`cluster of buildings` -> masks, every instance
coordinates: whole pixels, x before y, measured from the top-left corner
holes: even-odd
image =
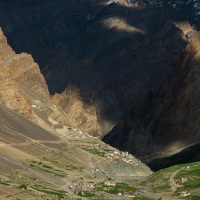
[[[138,165],[138,163],[137,163],[135,158],[130,154],[127,152],[121,152],[116,150],[111,153],[106,154],[107,157],[109,157],[107,158],[111,160],[116,159],[120,159],[127,163]]]

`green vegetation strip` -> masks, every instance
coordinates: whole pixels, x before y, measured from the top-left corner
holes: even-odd
[[[185,166],[185,168],[178,172],[175,178],[178,183],[179,181],[182,186],[183,187],[179,189],[186,190],[194,189],[199,188],[200,188],[200,163],[197,163],[193,164],[187,164],[187,166]],[[181,179],[185,178],[185,182],[183,182],[182,184]]]
[[[188,191],[195,189],[200,188],[200,162],[195,162],[197,163],[190,163],[177,165],[164,169],[158,171],[153,174],[143,181],[141,185],[143,185],[152,188],[153,192],[172,192],[172,188],[170,186],[170,177],[173,175],[171,174],[177,171],[177,173],[174,178],[175,182],[182,187],[177,188],[176,192],[172,195],[179,196],[180,196],[180,193],[184,191]],[[193,200],[197,200],[196,199],[195,195],[194,197],[191,196],[184,199]]]
[[[87,198],[93,197],[96,195],[94,194],[89,192],[85,192],[84,194],[79,193],[79,196],[84,197],[89,197]]]
[[[133,200],[154,200],[154,199],[143,197],[134,197]]]
[[[116,183],[116,186],[111,186],[102,184],[102,185],[96,188],[96,191],[104,191],[111,194],[115,194],[122,193],[122,194],[126,193],[135,192],[137,189],[133,187],[128,185],[129,184],[123,183]]]
[[[52,174],[59,177],[65,177],[65,174],[64,176],[63,171],[55,169],[52,167],[48,165],[44,164],[41,162],[31,161],[30,167],[32,167],[41,171],[45,171],[44,172]],[[58,173],[59,172],[61,173]]]
[[[0,182],[0,185],[10,186],[11,185],[5,182]]]
[[[106,153],[102,151],[98,151],[95,149],[90,148],[86,147],[81,147],[82,149],[89,152],[93,154],[95,154],[101,157],[105,157],[105,155]]]
[[[63,197],[66,196],[66,192],[61,190],[57,190],[49,188],[44,187],[46,186],[38,185],[34,185],[36,186],[32,186],[32,188],[40,192],[44,192],[43,193],[57,196],[61,198],[65,198]]]
[[[75,171],[76,170],[82,172],[83,168],[82,166],[75,166],[68,164],[69,165],[64,165],[63,163],[53,160],[49,160],[49,162],[54,163],[52,164],[64,170],[71,171]],[[61,170],[55,169],[56,172],[64,172]]]

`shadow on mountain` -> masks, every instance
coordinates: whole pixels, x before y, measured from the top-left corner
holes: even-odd
[[[103,140],[108,143],[123,150],[127,150],[146,163],[154,170],[180,163],[199,160],[199,147],[200,135],[199,128],[200,122],[199,97],[200,99],[199,87],[200,75],[199,77],[200,55],[200,50],[199,46],[200,42],[200,34],[196,33],[191,39],[191,42],[188,44],[183,53],[176,61],[171,75],[166,83],[162,86],[157,95],[149,95],[148,99],[139,113],[132,112],[125,118],[109,133],[105,136]]]
[[[186,21],[188,21],[195,29],[200,30],[200,2],[197,0],[189,0],[181,1],[167,0],[163,1],[159,0],[144,0],[144,1],[148,6],[148,7],[153,9],[157,11],[162,13],[162,15],[164,15],[168,16],[169,19],[175,22]]]
[[[93,135],[96,134],[102,136],[109,132],[120,119],[131,110],[131,119],[134,114],[135,120],[144,125],[149,120],[143,121],[143,115],[150,115],[147,111],[150,109],[153,98],[172,72],[173,65],[177,58],[185,48],[187,41],[182,32],[172,23],[168,20],[168,16],[148,9],[143,5],[139,6],[123,1],[116,3],[109,1],[81,1],[77,0],[65,1],[61,0],[53,1],[28,1],[6,1],[0,5],[0,25],[8,39],[9,44],[17,53],[26,52],[32,55],[34,59],[39,65],[52,95],[59,93],[63,98],[57,97],[56,102],[61,105],[67,107],[66,112],[71,108],[72,112],[77,108],[81,108],[79,114],[73,116],[82,125],[87,123],[89,118],[95,118],[96,122],[90,124],[97,124],[96,130],[92,130]],[[138,127],[136,136],[135,132],[129,135],[129,131],[133,125],[127,124],[126,130],[119,129],[119,140],[115,139],[111,144],[120,148],[122,147],[118,143],[123,144],[123,150],[129,150],[133,153],[140,148],[142,149],[152,145],[152,134],[144,135],[140,125]],[[70,95],[71,85],[79,94],[77,95]],[[148,109],[142,114],[141,110],[144,110],[144,105],[148,105]],[[74,101],[74,106],[70,108]],[[117,141],[116,145],[114,145],[114,141]],[[112,137],[117,138],[115,134]]]
[[[185,148],[178,153],[170,156],[168,157],[158,158],[153,160],[152,162],[146,164],[154,171],[157,171],[161,169],[169,167],[177,164],[181,164],[195,162],[200,161],[200,143],[193,145]]]

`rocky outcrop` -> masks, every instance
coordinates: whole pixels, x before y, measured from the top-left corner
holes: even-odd
[[[30,101],[27,96],[23,93],[22,88],[26,88],[31,92],[38,96],[38,98],[47,99],[49,95],[47,87],[44,79],[40,72],[38,65],[34,62],[31,56],[24,53],[20,54],[16,54],[9,46],[6,39],[1,30],[0,31],[0,65],[1,63],[0,74],[1,78],[0,79],[1,84],[0,85],[0,97],[1,95],[0,101],[5,105],[11,109],[29,118],[33,118],[30,106]]]
[[[92,99],[82,97],[80,93],[80,90],[73,86],[69,86],[69,87],[65,89],[65,91],[60,94],[56,94],[51,97],[52,101],[57,105],[63,109],[73,121],[74,125],[82,130],[88,131],[91,135],[95,136],[99,136],[98,132],[95,131],[100,130],[100,129],[99,125],[97,121],[97,116],[95,107],[91,101],[90,103],[90,99],[92,102]]]
[[[82,2],[77,0],[61,1],[25,1],[20,0],[11,5],[9,1],[4,2],[0,8],[0,22],[11,46],[18,52],[26,52],[30,53],[39,65],[48,85],[51,94],[62,94],[61,97],[55,96],[56,102],[68,111],[77,123],[80,129],[91,134],[102,136],[109,132],[118,121],[131,109],[139,111],[146,97],[151,93],[155,94],[170,73],[171,69],[171,64],[176,56],[180,54],[186,43],[180,30],[165,17],[151,10],[146,9],[144,4],[132,3],[124,0],[116,1],[87,1]],[[79,94],[75,97],[70,97],[69,92],[70,85],[77,89]],[[74,107],[78,109],[74,113]]]
[[[178,0],[174,1],[168,0],[144,0],[145,3],[151,8],[156,9],[161,12],[166,14],[172,21],[180,22],[185,21],[189,21],[190,24],[200,30],[200,14],[199,16],[200,8],[200,2],[197,0],[183,0],[185,1]]]
[[[195,160],[195,156],[199,159],[199,153],[197,145],[200,141],[200,118],[199,105],[200,92],[199,88],[200,80],[199,72],[200,68],[200,33],[197,33],[191,37],[191,41],[186,48],[181,57],[176,62],[174,70],[167,83],[163,85],[157,96],[150,96],[147,100],[141,112],[137,114],[132,113],[118,124],[105,138],[106,141],[115,146],[128,150],[141,159],[146,162],[150,162],[156,158],[168,157],[172,155],[180,153],[179,156],[172,157],[166,161],[169,166],[170,161],[178,162],[182,162],[191,160]],[[165,163],[164,159],[156,164],[158,165]],[[152,163],[155,167],[156,162]]]
[[[48,120],[49,116],[52,120],[55,120],[64,126],[74,127],[72,120],[59,108],[51,102],[49,92],[44,78],[40,71],[38,64],[36,64],[31,56],[25,53],[20,54],[16,54],[7,43],[7,40],[0,29],[0,94],[0,103],[4,105],[26,118],[38,124],[44,128],[51,131],[55,131],[52,123]]]

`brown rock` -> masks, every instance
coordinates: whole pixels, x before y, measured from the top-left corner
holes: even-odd
[[[71,119],[62,111],[51,102],[47,86],[44,78],[40,71],[39,66],[36,64],[31,56],[25,53],[20,54],[16,54],[10,47],[7,43],[7,41],[1,30],[0,31],[0,89],[0,103],[1,103],[26,118],[30,119],[41,126],[46,129],[51,130],[53,126],[48,119],[50,116],[53,120],[57,120],[61,125],[75,126],[71,124]]]
[[[94,106],[90,101],[89,103],[89,98],[85,99],[81,96],[80,91],[80,90],[73,86],[69,86],[65,91],[60,94],[56,94],[51,97],[52,101],[57,105],[63,109],[73,121],[75,126],[91,135],[95,136],[99,136],[101,134],[96,131],[100,130],[99,123],[98,125],[97,119],[96,110]]]

